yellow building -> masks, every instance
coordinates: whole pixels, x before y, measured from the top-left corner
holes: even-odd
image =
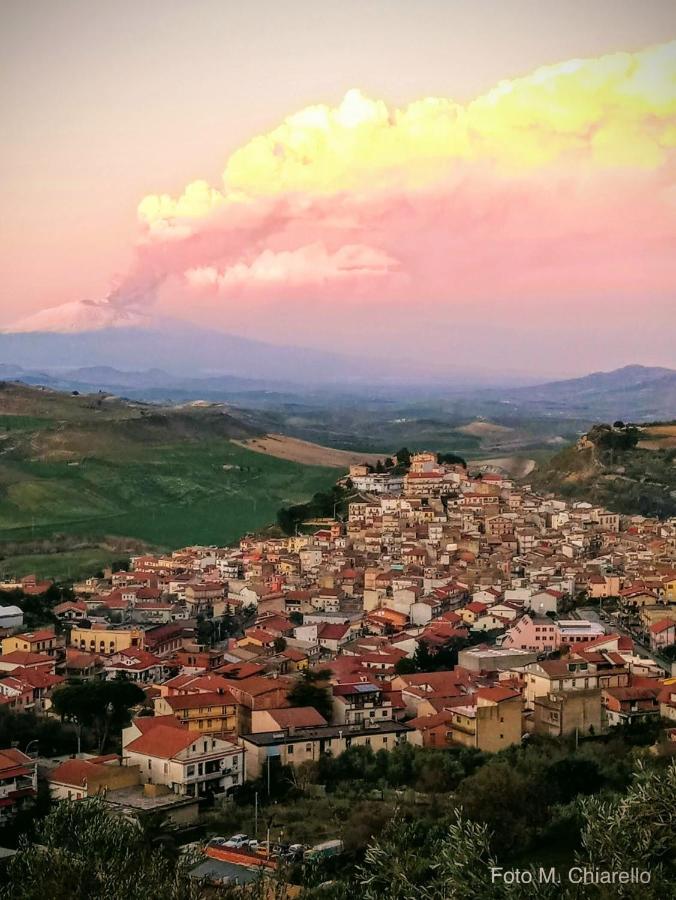
[[[56,652],[56,650],[59,645],[59,641],[53,629],[43,629],[33,632],[28,632],[7,637],[2,640],[2,654],[5,655],[17,651],[46,654],[53,656]]]
[[[196,692],[160,697],[155,700],[155,716],[172,715],[180,722],[191,730],[207,734],[224,734],[235,733],[237,728],[237,705],[234,697],[228,692],[208,691],[210,692]]]
[[[452,708],[452,720],[449,727],[451,742],[489,752],[497,752],[511,745],[520,743],[522,735],[522,698],[520,692],[497,686],[477,690],[476,705],[459,706]]]
[[[669,577],[663,581],[664,596],[668,601],[676,603],[676,577],[673,578]]]
[[[645,606],[641,609],[640,616],[641,623],[647,631],[652,625],[661,620],[668,619],[676,622],[676,606],[672,605],[658,604],[652,606]]]
[[[70,645],[81,650],[106,655],[110,655],[131,648],[144,649],[144,633],[141,629],[129,627],[125,628],[113,628],[101,625],[96,625],[88,628],[76,626],[71,630]]]

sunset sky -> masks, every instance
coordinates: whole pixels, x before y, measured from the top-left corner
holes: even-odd
[[[8,0],[0,14],[3,215],[0,230],[0,330],[61,331],[141,325],[180,319],[271,342],[448,361],[455,367],[490,360],[490,369],[548,375],[573,374],[635,362],[676,366],[676,7],[673,2],[482,0],[267,2],[147,0],[89,3],[84,0]]]

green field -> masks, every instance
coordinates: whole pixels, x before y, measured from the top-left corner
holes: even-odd
[[[0,578],[19,578],[33,573],[59,581],[73,581],[90,576],[122,558],[122,554],[108,550],[103,547],[92,547],[81,550],[63,551],[47,554],[12,555],[0,560]]]
[[[63,577],[72,573],[83,574],[121,556],[105,540],[112,536],[129,538],[162,548],[174,548],[193,543],[229,544],[245,533],[274,522],[279,507],[300,502],[334,483],[339,472],[333,468],[303,465],[256,453],[231,442],[259,433],[221,408],[159,408],[113,401],[100,406],[83,397],[37,393],[25,388],[8,395],[6,387],[0,395],[0,573],[19,576],[28,572]],[[59,548],[59,535],[84,538],[87,549],[66,544]],[[57,554],[38,548],[41,540],[53,541]],[[21,543],[31,544],[31,554],[22,551]]]
[[[134,458],[107,459],[88,458],[76,465],[35,460],[1,464],[0,469],[0,540],[17,540],[48,536],[56,532],[94,537],[120,535],[138,538],[164,546],[176,546],[191,542],[229,542],[247,531],[273,521],[279,506],[299,502],[336,481],[336,469],[305,466],[246,450],[226,440],[208,440],[147,447]]]

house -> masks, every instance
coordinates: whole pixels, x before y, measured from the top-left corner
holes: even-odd
[[[0,749],[0,825],[6,825],[23,806],[32,802],[37,795],[37,769],[35,760],[19,750],[14,748]]]
[[[375,721],[391,720],[393,716],[392,701],[384,692],[382,686],[368,681],[360,681],[353,683],[343,683],[332,686],[333,699],[333,722],[350,725],[363,723],[368,720]]]
[[[525,682],[524,699],[527,708],[533,709],[536,698],[555,693],[611,687],[622,687],[628,685],[630,676],[624,660],[617,654],[606,654],[596,651],[589,657],[581,654],[571,655],[565,659],[545,660],[529,664],[517,672],[523,676]]]
[[[67,622],[80,621],[87,618],[88,611],[87,604],[83,601],[79,600],[77,601],[66,601],[55,606],[52,611],[59,620]]]
[[[140,771],[138,765],[122,765],[122,758],[113,754],[106,756],[69,759],[52,769],[47,776],[51,799],[55,801],[84,799],[117,789],[140,785]]]
[[[249,649],[264,651],[270,653],[274,652],[276,641],[280,638],[261,627],[253,627],[245,630],[244,637],[237,641],[237,647],[245,647]]]
[[[439,713],[409,719],[407,723],[413,730],[410,737],[410,743],[420,746],[446,749],[452,746],[451,727],[453,719],[453,709],[442,709]]]
[[[233,741],[208,734],[200,734],[184,726],[171,716],[163,717],[136,718],[123,732],[123,756],[126,765],[139,766],[141,783],[163,785],[182,796],[203,797],[211,795],[228,795],[244,781],[244,751]]]
[[[534,593],[525,601],[524,606],[532,610],[539,615],[556,614],[558,610],[558,606],[563,596],[562,592],[552,589],[546,589]]]
[[[339,648],[349,640],[350,632],[350,623],[339,624],[327,623],[320,624],[317,631],[317,637],[321,650],[337,653]]]
[[[520,743],[523,731],[522,722],[522,698],[520,692],[499,685],[481,688],[461,703],[452,705],[452,717],[450,725],[450,743],[474,748],[488,752],[497,752],[511,745]]]
[[[657,684],[653,686],[634,686],[607,688],[603,691],[602,700],[607,720],[609,726],[626,724],[658,718],[660,714],[660,706],[659,697],[662,684]]]
[[[104,672],[104,662],[103,658],[94,653],[79,650],[71,647],[66,647],[66,654],[64,674],[68,677],[74,677],[83,679],[87,679],[102,676]]]
[[[7,675],[0,679],[0,706],[19,712],[26,712],[33,709],[33,690],[30,684],[21,679],[11,675]]]
[[[192,730],[207,734],[220,734],[237,732],[237,702],[229,690],[210,691],[199,691],[163,696],[155,699],[155,711],[157,716],[172,715],[183,725]]]
[[[42,653],[34,653],[29,651],[17,650],[11,652],[0,656],[0,672],[5,672],[14,673],[18,668],[27,669],[39,669],[45,672],[51,673],[55,672],[56,658]]]
[[[368,746],[375,752],[382,749],[389,750],[406,741],[411,730],[406,724],[392,721],[378,722],[365,722],[361,725],[329,725],[245,734],[241,736],[246,753],[248,778],[255,779],[262,775],[268,765],[296,766],[307,761],[317,761],[324,753],[338,756],[351,747]]]
[[[58,648],[62,643],[55,633],[53,629],[42,629],[34,632],[28,632],[7,637],[2,639],[2,654],[6,655],[16,651],[20,651],[37,654],[40,653],[55,657]]]
[[[260,732],[285,731],[290,733],[299,728],[311,728],[328,724],[318,711],[312,707],[286,707],[280,709],[258,710],[252,711],[252,731],[256,733]]]
[[[555,691],[534,697],[533,702],[533,720],[535,733],[558,737],[574,734],[599,734],[603,730],[601,692],[599,688],[583,688],[572,690]]]
[[[518,649],[534,651],[540,653],[549,653],[557,649],[560,642],[558,624],[548,617],[535,614],[527,614],[520,618],[506,633],[501,646],[506,649]]]
[[[135,648],[127,648],[115,653],[105,660],[104,667],[105,676],[109,679],[122,675],[131,681],[143,683],[160,681],[164,673],[164,664],[162,660],[148,651]]]
[[[658,621],[651,625],[648,630],[651,649],[657,651],[665,647],[676,644],[676,621],[666,618]]]

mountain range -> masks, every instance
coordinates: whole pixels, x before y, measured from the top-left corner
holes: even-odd
[[[0,334],[0,378],[44,385],[58,390],[103,391],[151,401],[182,402],[198,399],[234,402],[255,407],[276,402],[323,405],[334,405],[338,401],[362,405],[366,401],[385,405],[403,401],[452,403],[457,415],[477,415],[498,420],[529,417],[577,419],[591,422],[618,418],[641,421],[669,418],[676,415],[676,369],[630,365],[608,372],[597,372],[577,378],[529,384],[514,379],[500,382],[493,373],[446,372],[431,377],[397,360],[357,357],[310,348],[279,346],[193,326],[177,328],[175,324],[158,329],[124,328],[65,334],[46,332]]]

